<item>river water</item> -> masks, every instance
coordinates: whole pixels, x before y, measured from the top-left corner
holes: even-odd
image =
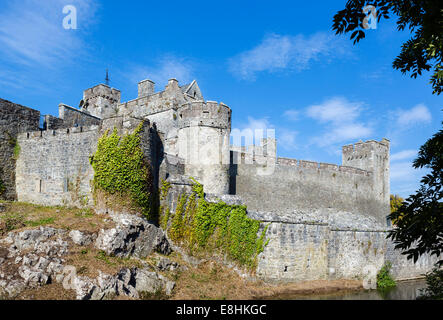
[[[381,292],[377,290],[344,291],[327,294],[299,295],[301,294],[284,294],[269,298],[273,299],[282,300],[415,300],[420,293],[420,289],[426,288],[426,284],[424,278],[419,280],[401,281],[397,282],[397,286],[386,292]]]

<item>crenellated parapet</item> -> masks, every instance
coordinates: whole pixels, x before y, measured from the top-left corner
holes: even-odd
[[[324,163],[305,160],[300,160],[287,158],[283,158],[279,157],[277,161],[277,165],[288,166],[293,167],[295,170],[312,169],[318,170],[318,172],[326,172],[335,173],[340,172],[358,175],[368,176],[372,176],[372,172],[369,171],[347,166],[342,166],[334,164]]]
[[[81,111],[88,113],[92,115],[101,119],[111,116],[116,114],[118,110],[117,107],[120,102],[121,98],[121,92],[117,89],[112,88],[104,84],[100,84],[84,91],[83,96],[83,103]]]
[[[182,105],[177,111],[177,115],[179,122],[179,128],[194,126],[204,126],[230,130],[231,126],[231,118],[232,112],[230,108],[223,103],[218,103],[214,101],[194,101]]]

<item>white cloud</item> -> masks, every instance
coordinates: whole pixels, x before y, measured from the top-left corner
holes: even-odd
[[[408,126],[423,122],[424,123],[430,122],[432,118],[431,114],[427,107],[423,104],[419,104],[409,110],[402,110],[398,112],[398,117],[397,122],[399,126]]]
[[[326,124],[326,130],[321,136],[315,137],[312,140],[314,143],[322,147],[328,146],[336,143],[365,138],[369,137],[373,133],[373,129],[368,125],[361,121],[358,121],[364,106],[363,102],[351,102],[343,97],[333,97],[320,104],[309,106],[306,110],[306,115],[322,124]]]
[[[12,1],[0,15],[0,53],[10,61],[24,65],[31,65],[39,64],[48,67],[55,67],[56,63],[65,63],[69,60],[82,54],[85,46],[80,35],[84,33],[86,28],[94,16],[96,6],[94,0],[74,0],[70,1],[56,0],[47,0],[43,1],[33,0],[26,0],[24,1]],[[69,4],[73,5],[77,8],[78,24],[78,30],[65,30],[62,24],[64,16],[62,11],[64,6]]]
[[[180,85],[184,84],[193,80],[193,70],[192,63],[184,59],[175,57],[171,55],[167,55],[161,58],[160,58],[158,63],[154,66],[138,66],[134,67],[131,73],[130,77],[132,81],[137,83],[142,80],[146,79],[150,79],[160,86],[162,85],[166,85],[169,79],[173,78],[177,79],[180,83]]]
[[[291,110],[286,110],[283,115],[285,117],[290,120],[295,121],[299,119],[300,114],[301,113],[297,110],[289,109]]]
[[[363,124],[355,123],[353,124],[349,124],[337,127],[333,129],[330,135],[326,133],[326,142],[331,143],[339,142],[343,141],[352,140],[369,137],[374,131]]]
[[[337,38],[320,32],[307,37],[303,35],[298,35],[294,36],[286,35],[271,34],[265,37],[259,45],[252,49],[239,54],[229,60],[229,71],[241,79],[254,80],[257,73],[265,71],[270,72],[282,71],[287,69],[299,71],[309,68],[310,63],[317,60],[331,55],[344,54],[345,49],[337,44]]]
[[[328,122],[332,122],[335,124],[337,124],[354,121],[359,115],[362,109],[363,103],[359,102],[349,102],[346,98],[342,97],[334,97],[330,99],[325,101],[321,104],[317,105],[313,105],[307,108],[307,115],[312,118],[317,120],[323,123]]]
[[[391,155],[390,158],[391,161],[398,161],[412,158],[417,156],[418,153],[417,150],[405,150],[398,152]]]

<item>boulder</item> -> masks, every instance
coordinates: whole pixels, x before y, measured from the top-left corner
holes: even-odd
[[[127,257],[133,255],[140,258],[144,258],[149,255],[154,251],[164,254],[169,254],[171,250],[169,243],[163,231],[159,228],[140,217],[128,214],[114,214],[110,216],[116,224],[115,228],[100,231],[95,243],[95,247],[106,252],[107,254],[122,257]]]
[[[131,268],[133,269],[123,268],[118,273],[113,276],[100,272],[96,279],[91,279],[87,277],[83,277],[75,276],[70,282],[73,284],[69,287],[75,291],[77,300],[100,300],[111,299],[116,296],[127,296],[133,298],[139,298],[141,293],[155,293],[163,290],[168,296],[172,293],[175,283],[160,275],[147,269]]]
[[[76,244],[80,246],[86,246],[93,242],[94,240],[94,235],[92,234],[87,234],[83,232],[76,230],[72,230],[69,234],[70,237],[72,241]]]

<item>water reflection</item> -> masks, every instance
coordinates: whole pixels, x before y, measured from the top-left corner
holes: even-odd
[[[398,281],[396,287],[386,292],[381,292],[377,290],[369,290],[340,292],[328,294],[305,295],[289,294],[285,294],[270,298],[272,299],[289,300],[415,300],[420,294],[420,289],[426,288],[426,284],[424,280],[412,280],[410,281]]]

